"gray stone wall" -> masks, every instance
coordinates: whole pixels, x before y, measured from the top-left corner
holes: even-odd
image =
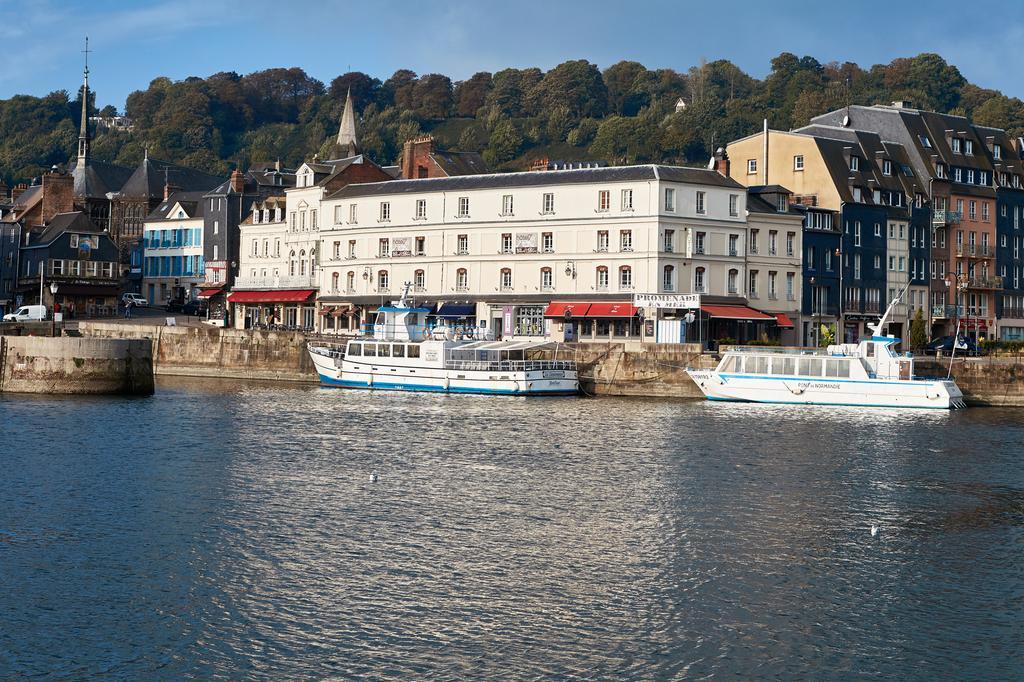
[[[60,337],[2,336],[0,340],[0,392],[64,394],[116,394],[149,395],[154,392],[153,366],[150,343],[137,340],[112,340]]]

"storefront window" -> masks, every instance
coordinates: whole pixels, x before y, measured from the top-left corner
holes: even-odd
[[[540,306],[521,306],[516,309],[514,334],[518,336],[543,336],[545,327],[544,318],[544,307]]]

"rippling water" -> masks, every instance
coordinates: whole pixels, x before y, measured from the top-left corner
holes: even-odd
[[[0,676],[168,678],[500,678],[765,676],[1008,679],[1024,675],[1024,411],[975,409],[947,414],[614,399],[516,399],[353,392],[307,387],[174,381],[148,399],[0,398]]]

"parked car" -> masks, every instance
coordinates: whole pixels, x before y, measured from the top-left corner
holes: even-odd
[[[935,353],[941,352],[946,353],[952,353],[954,346],[954,337],[951,335],[937,338],[933,340],[926,345],[926,349],[930,352]],[[973,339],[961,336],[957,339],[956,346],[956,353],[978,354],[979,348]]]
[[[133,307],[147,307],[149,304],[146,298],[137,293],[129,292],[122,295],[122,305],[127,305],[130,301]]]
[[[168,300],[165,306],[165,310],[168,312],[177,312],[182,310],[184,305],[181,301],[173,300]]]
[[[208,304],[204,301],[195,300],[184,304],[181,310],[185,315],[194,316],[206,316],[208,311]]]
[[[8,322],[42,321],[47,319],[47,310],[45,305],[27,305],[19,307],[16,311],[7,314],[3,316],[3,321]]]

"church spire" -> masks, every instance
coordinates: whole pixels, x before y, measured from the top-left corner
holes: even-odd
[[[88,122],[88,100],[89,92],[88,77],[89,73],[88,62],[88,55],[90,51],[88,45],[88,37],[85,38],[85,48],[84,52],[85,56],[84,81],[82,91],[82,107],[80,131],[78,149],[77,167],[82,168],[87,164],[89,151]]]
[[[354,156],[358,154],[358,146],[356,130],[356,126],[351,94],[351,88],[349,87],[337,139],[337,147],[340,151],[348,156]]]

